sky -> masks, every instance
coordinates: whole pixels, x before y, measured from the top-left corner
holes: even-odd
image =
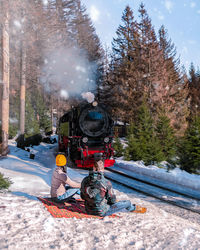
[[[169,37],[175,45],[177,50],[177,56],[180,56],[181,64],[185,66],[186,70],[188,70],[192,61],[196,69],[200,66],[200,0],[143,0],[146,9],[152,21],[152,25],[153,25],[157,34],[160,27],[164,25],[168,32]],[[82,0],[82,4],[87,8],[87,12],[92,20],[97,34],[99,37],[103,46],[107,46],[111,47],[112,40],[121,21],[122,13],[127,5],[131,6],[135,18],[138,19],[138,11],[141,0]]]

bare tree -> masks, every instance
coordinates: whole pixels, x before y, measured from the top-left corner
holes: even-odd
[[[1,28],[2,36],[2,52],[1,50],[2,56],[2,81],[3,85],[2,98],[2,139],[1,156],[5,156],[9,152],[8,145],[8,140],[9,120],[9,78],[10,74],[9,61],[9,17],[8,0],[7,3],[3,2],[1,7],[2,7],[4,15],[3,18],[3,23]]]

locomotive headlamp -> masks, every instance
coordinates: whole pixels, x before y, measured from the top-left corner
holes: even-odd
[[[83,137],[82,140],[83,143],[87,143],[88,142],[88,138],[87,137]]]
[[[95,108],[98,104],[95,100],[92,104]]]
[[[109,138],[107,137],[105,137],[104,140],[105,143],[108,143],[109,142]]]

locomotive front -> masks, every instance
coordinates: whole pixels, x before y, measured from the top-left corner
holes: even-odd
[[[91,103],[93,104],[87,104],[81,107],[75,108],[71,111],[64,117],[68,117],[69,124],[68,129],[68,135],[62,138],[64,143],[64,147],[68,157],[77,167],[82,167],[89,168],[93,166],[94,162],[94,157],[99,154],[103,157],[104,161],[106,167],[112,166],[115,162],[113,158],[114,152],[112,147],[113,135],[113,122],[109,115],[104,106],[101,105],[96,102]],[[63,143],[60,145],[63,146]]]
[[[108,115],[108,114],[100,105],[99,107],[95,101],[92,105],[87,105],[81,112],[79,118],[79,126],[83,134],[89,137],[93,138],[97,137],[101,137],[101,138],[112,133],[111,128],[112,130],[112,122]],[[108,140],[105,137],[104,140]]]

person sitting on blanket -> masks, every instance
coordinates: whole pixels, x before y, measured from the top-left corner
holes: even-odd
[[[81,184],[81,198],[84,200],[86,212],[93,215],[105,216],[110,215],[114,213],[127,211],[131,212],[144,213],[146,212],[146,208],[134,205],[128,200],[116,201],[116,197],[113,191],[111,182],[105,179],[104,174],[104,163],[102,159],[96,161],[93,168],[93,171],[90,171],[88,176],[84,178]]]
[[[78,194],[80,194],[80,190],[81,184],[71,180],[67,174],[67,170],[66,172],[67,166],[66,168],[67,161],[66,157],[64,155],[60,154],[59,153],[56,157],[56,164],[57,166],[54,171],[52,176],[51,185],[51,196],[54,200],[58,202],[62,202],[70,199],[73,195]]]

